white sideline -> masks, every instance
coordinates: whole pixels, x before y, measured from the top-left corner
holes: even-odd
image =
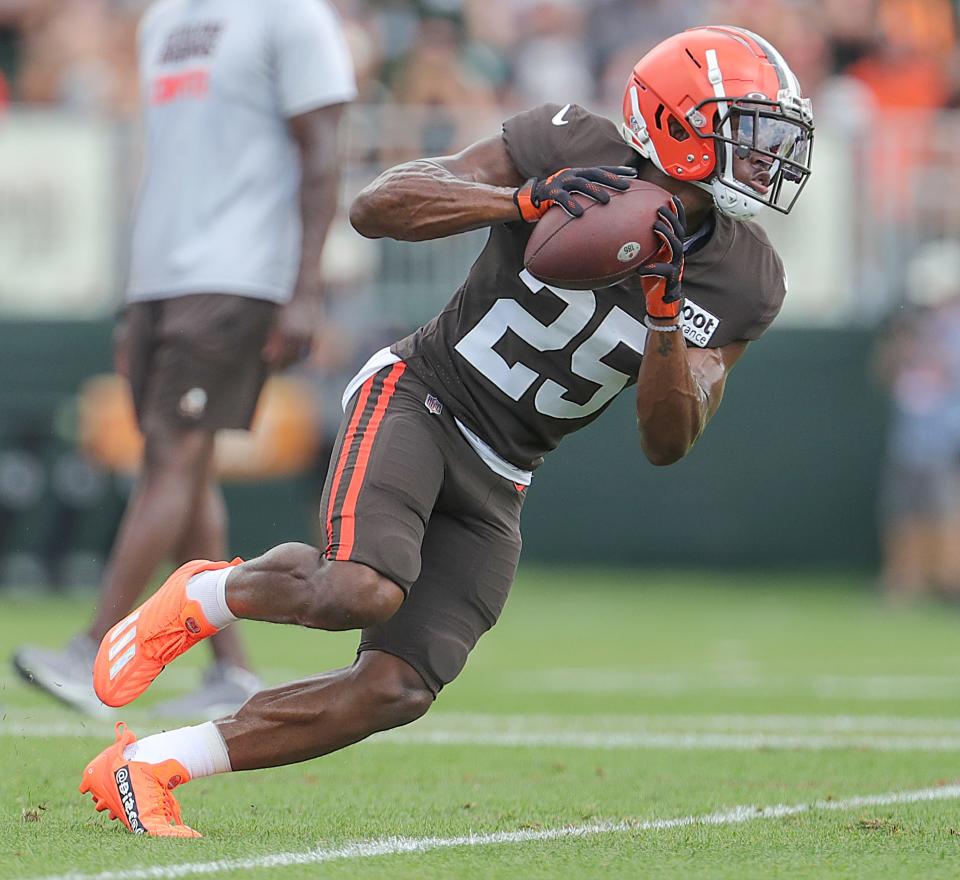
[[[663,732],[614,733],[606,732],[579,732],[525,733],[424,730],[392,732],[371,737],[371,742],[411,745],[432,745],[439,746],[466,745],[516,748],[547,747],[598,749],[698,750],[749,751],[763,749],[825,750],[836,749],[865,749],[888,752],[923,752],[960,751],[960,736],[848,736],[805,734],[746,734]]]
[[[877,733],[918,733],[923,735],[960,734],[960,718],[884,715],[809,715],[791,714],[769,715],[737,714],[680,714],[570,715],[538,713],[510,714],[447,712],[440,710],[426,716],[430,727],[445,725],[462,729],[481,727],[512,732],[528,732],[568,728],[572,729],[637,730],[726,732],[745,731],[754,733],[762,731],[828,733],[850,732]]]
[[[700,693],[706,690],[753,694],[778,693],[804,694],[822,699],[875,701],[914,700],[960,696],[960,679],[953,673],[933,674],[872,675],[820,674],[809,676],[771,675],[758,670],[722,669],[709,672],[656,672],[628,670],[620,667],[607,668],[574,667],[519,671],[512,679],[511,690],[518,693],[632,693],[658,695],[672,695]]]
[[[540,830],[529,829],[452,837],[390,838],[353,842],[333,847],[297,852],[280,852],[252,857],[145,867],[88,874],[77,872],[33,878],[29,880],[172,880],[190,876],[315,864],[332,861],[426,852],[439,849],[535,842],[617,833],[667,830],[697,825],[714,826],[740,824],[759,819],[774,819],[815,811],[842,811],[864,807],[876,807],[956,799],[960,798],[960,784],[943,787],[854,797],[838,800],[822,800],[807,804],[773,805],[760,808],[750,805],[737,806],[725,811],[667,819],[640,821],[610,821]]]
[[[773,733],[762,730],[732,732],[643,729],[644,717],[633,720],[638,730],[557,729],[558,722],[570,726],[580,719],[543,717],[540,721],[554,724],[554,729],[523,729],[522,716],[445,716],[441,714],[411,727],[374,735],[366,742],[376,744],[428,746],[472,746],[510,748],[550,747],[584,749],[600,749],[749,751],[767,749],[820,751],[838,749],[864,749],[885,752],[960,752],[960,736],[944,734],[935,729],[915,728],[897,735],[880,735],[863,732],[855,726],[826,727],[823,733]],[[111,739],[113,730],[112,724],[101,720],[56,720],[0,721],[0,737],[46,738],[53,737],[79,737]],[[135,722],[149,729],[158,727],[157,721],[141,718]]]

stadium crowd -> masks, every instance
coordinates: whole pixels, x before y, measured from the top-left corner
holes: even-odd
[[[785,53],[809,93],[820,96],[842,76],[844,98],[857,93],[883,107],[920,109],[960,104],[960,52],[957,47],[957,11],[952,0],[379,0],[335,0],[345,24],[361,82],[361,101],[427,105],[452,108],[445,124],[434,119],[425,144],[443,146],[457,142],[457,117],[484,108],[510,109],[556,99],[615,106],[630,65],[650,46],[672,32],[698,22],[730,22],[764,33]],[[147,0],[0,0],[0,72],[7,82],[0,92],[15,101],[124,115],[136,108],[135,31]]]

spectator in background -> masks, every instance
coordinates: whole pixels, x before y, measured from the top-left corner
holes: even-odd
[[[226,512],[213,466],[214,437],[219,430],[248,428],[268,368],[280,368],[306,355],[319,320],[320,255],[337,202],[340,167],[338,128],[343,106],[356,92],[344,35],[330,6],[319,0],[283,0],[269,4],[237,4],[230,0],[195,3],[158,0],[142,20],[139,53],[148,158],[134,229],[126,322],[119,337],[118,364],[129,376],[145,448],[143,473],[125,512],[111,556],[94,621],[61,652],[24,646],[14,656],[15,668],[34,685],[82,710],[97,710],[91,671],[99,643],[111,627],[131,610],[162,561],[225,556]],[[216,659],[200,690],[161,709],[170,716],[218,715],[237,707],[261,686],[247,664],[240,640],[233,634],[213,645]],[[120,654],[116,662],[121,665],[133,655]]]
[[[478,116],[482,119],[496,107],[493,89],[463,64],[457,25],[451,18],[433,17],[423,21],[411,53],[397,75],[393,89],[394,100],[401,105],[400,111],[408,121],[411,117],[418,122],[419,142],[408,144],[406,158],[410,155],[444,155],[455,151],[479,136],[474,127]],[[400,124],[389,130],[403,131],[404,125]]]
[[[880,35],[876,20],[876,0],[820,0],[820,16],[828,36],[831,69],[836,72],[841,72],[874,50]]]
[[[587,45],[593,53],[593,68],[599,75],[616,55],[633,52],[634,61],[663,39],[681,30],[708,22],[706,14],[706,0],[591,0],[586,21]],[[632,67],[632,63],[611,92],[615,96],[614,107],[622,96],[623,83]],[[720,18],[709,19],[720,23]],[[723,23],[733,23],[724,19]]]
[[[523,37],[514,60],[513,100],[519,106],[526,107],[554,101],[589,105],[594,93],[594,80],[591,59],[587,45],[583,38],[587,25],[587,8],[577,0],[538,0],[530,4],[520,19]]]
[[[905,314],[896,320],[879,348],[876,361],[877,372],[891,394],[891,418],[881,496],[881,512],[883,555],[882,583],[890,598],[907,599],[932,591],[960,600],[960,242],[940,241],[926,244],[909,263]]]
[[[22,39],[22,60],[18,78],[18,95],[24,101],[35,104],[55,104],[82,111],[131,115],[137,107],[137,79],[134,49],[136,24],[140,9],[137,5],[120,5],[103,0],[68,0],[59,4],[43,1],[34,5],[24,24]]]

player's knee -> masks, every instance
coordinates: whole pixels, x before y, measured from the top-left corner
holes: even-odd
[[[334,630],[360,629],[384,623],[391,618],[403,602],[404,594],[398,585],[367,566],[349,562],[330,562],[319,557],[313,571],[305,576],[307,586],[300,624],[310,627]]]
[[[434,694],[421,682],[419,686],[404,686],[390,692],[382,705],[387,709],[390,727],[406,725],[422,717],[430,708],[434,704]]]
[[[367,699],[373,710],[370,714],[377,719],[377,728],[382,730],[407,724],[423,716],[434,703],[434,695],[417,672],[406,662],[396,657],[378,652],[364,652],[358,662],[357,671],[359,680],[366,693]]]
[[[367,566],[358,565],[352,576],[352,584],[347,594],[343,596],[342,611],[352,628],[364,628],[384,623],[396,613],[403,601],[404,595],[398,585]]]

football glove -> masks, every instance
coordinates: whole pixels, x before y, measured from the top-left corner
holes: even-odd
[[[531,178],[514,192],[514,201],[523,220],[530,223],[536,223],[550,207],[557,203],[572,217],[582,216],[583,208],[574,200],[572,193],[578,192],[602,204],[609,203],[610,196],[609,189],[623,191],[628,188],[630,179],[636,177],[636,169],[624,166],[605,166],[597,167],[563,169],[545,178]]]
[[[678,196],[673,196],[670,209],[662,208],[658,211],[659,219],[653,224],[653,230],[663,243],[655,258],[656,262],[645,265],[638,270],[646,301],[646,311],[649,318],[661,320],[674,320],[679,316],[683,306],[682,283],[684,264],[683,239],[686,235],[686,220],[683,205]]]

